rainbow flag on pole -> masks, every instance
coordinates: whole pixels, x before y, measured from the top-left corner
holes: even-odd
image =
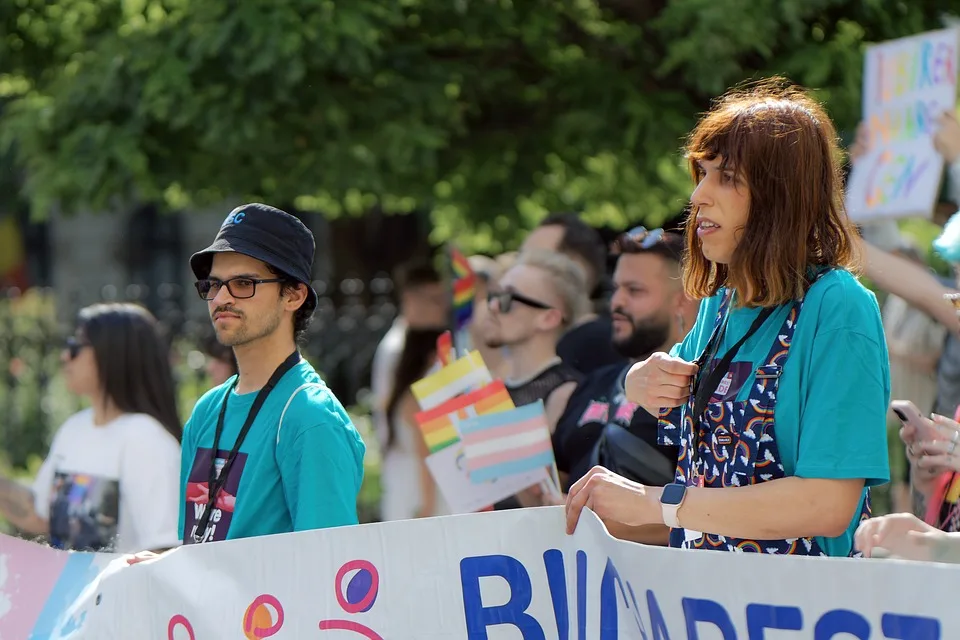
[[[506,476],[532,471],[555,464],[550,434],[542,400],[515,409],[475,416],[462,421],[459,426],[466,459],[467,468],[472,482],[479,483]]]
[[[466,257],[455,247],[451,245],[449,249],[452,274],[453,300],[452,308],[454,323],[453,330],[458,331],[468,324],[472,318],[473,304],[476,288],[476,277]]]
[[[415,418],[431,454],[459,442],[458,424],[469,417],[513,409],[514,404],[502,381],[497,380],[477,390],[454,398],[430,410],[419,412]]]

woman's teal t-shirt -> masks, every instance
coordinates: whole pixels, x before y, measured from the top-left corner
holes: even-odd
[[[824,274],[808,291],[795,328],[792,344],[780,378],[774,415],[776,444],[787,476],[829,479],[865,479],[867,488],[890,481],[886,421],[890,397],[889,360],[879,308],[875,296],[847,271],[835,269]],[[741,348],[730,368],[732,374],[724,398],[731,401],[745,401],[754,382],[754,373],[767,357],[790,310],[790,305],[781,306]],[[683,342],[673,348],[670,354],[692,362],[702,353],[712,332],[725,290],[702,302],[696,324]],[[722,355],[744,335],[761,309],[731,307],[726,331],[717,351]],[[828,556],[848,556],[859,519],[855,515],[843,537],[817,540]]]

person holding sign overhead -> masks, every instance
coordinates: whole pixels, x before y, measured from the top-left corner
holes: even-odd
[[[774,79],[722,97],[691,134],[686,150],[696,187],[692,195],[683,278],[687,295],[703,299],[695,327],[670,353],[656,353],[631,368],[625,382],[626,397],[660,418],[660,442],[681,447],[675,481],[663,488],[643,486],[596,466],[570,489],[567,501],[567,527],[572,533],[585,505],[606,521],[631,526],[663,523],[671,527],[671,547],[780,554],[846,556],[851,554],[854,530],[869,511],[869,487],[889,481],[886,423],[890,386],[883,329],[876,299],[853,275],[857,264],[855,232],[844,211],[835,129],[820,105],[797,88]]]

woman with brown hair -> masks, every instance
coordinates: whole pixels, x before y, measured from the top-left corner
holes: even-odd
[[[856,233],[844,212],[836,132],[821,106],[798,89],[775,81],[724,96],[691,133],[686,150],[696,187],[692,195],[683,278],[686,294],[703,300],[696,324],[683,342],[634,366],[626,377],[626,396],[660,418],[661,442],[681,446],[675,482],[662,488],[641,486],[596,467],[572,488],[567,500],[568,530],[573,530],[584,505],[605,519],[631,526],[668,524],[673,547],[783,554],[849,556],[856,526],[869,512],[869,487],[889,480],[885,421],[891,387],[883,329],[876,298],[857,281]]]

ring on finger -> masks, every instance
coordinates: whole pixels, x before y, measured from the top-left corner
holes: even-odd
[[[909,444],[911,445],[908,445],[906,451],[909,457],[914,458],[916,458],[916,452],[915,452],[913,444]]]
[[[951,442],[947,452],[949,454],[953,454],[956,449],[957,445],[957,441],[952,441],[954,442]]]
[[[954,431],[952,436],[951,437],[951,443],[956,444],[960,438],[960,431]]]

